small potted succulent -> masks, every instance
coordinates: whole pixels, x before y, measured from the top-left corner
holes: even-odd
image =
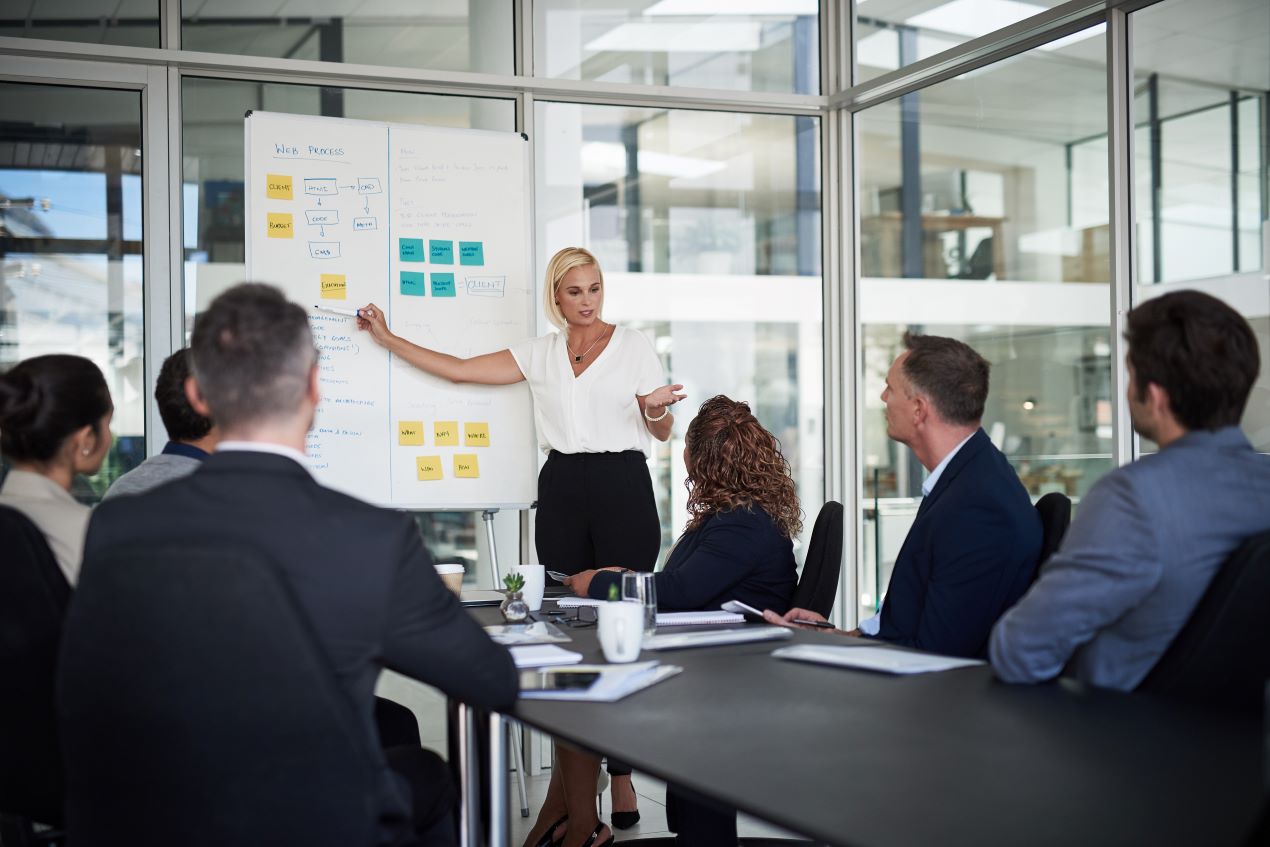
[[[518,573],[506,575],[503,580],[507,590],[505,598],[500,605],[500,610],[505,620],[511,623],[519,623],[524,621],[530,612],[521,592],[525,583],[524,577]]]

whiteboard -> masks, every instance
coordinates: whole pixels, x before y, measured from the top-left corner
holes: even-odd
[[[372,301],[385,310],[391,330],[414,343],[464,358],[503,349],[533,334],[534,308],[529,233],[528,146],[520,134],[436,128],[254,111],[246,115],[246,268],[249,279],[279,286],[291,300],[307,308],[318,351],[322,399],[306,447],[311,469],[321,483],[378,505],[418,509],[526,508],[535,498],[537,462],[533,417],[528,386],[459,386],[423,373],[376,345],[351,317],[323,311],[317,305],[354,310]]]

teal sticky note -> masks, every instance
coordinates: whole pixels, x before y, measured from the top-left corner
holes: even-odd
[[[420,272],[407,272],[403,271],[400,275],[400,291],[402,295],[415,296],[425,296],[425,274]]]
[[[433,297],[455,297],[456,293],[454,273],[431,273],[431,291]]]
[[[422,239],[399,238],[399,259],[403,262],[425,262],[425,253]]]
[[[453,251],[453,241],[446,241],[430,240],[430,262],[440,264],[454,264]]]
[[[483,242],[459,242],[460,265],[469,266],[484,266]]]

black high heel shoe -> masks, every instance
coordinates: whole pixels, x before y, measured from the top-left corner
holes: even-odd
[[[614,842],[614,836],[612,830],[607,827],[603,822],[599,822],[586,841],[580,847],[610,847]],[[609,829],[609,838],[602,842],[596,843],[604,829]]]
[[[540,840],[536,843],[535,847],[559,847],[561,840],[558,840],[553,837],[557,829],[562,825],[568,821],[567,815],[558,820],[550,826]]]
[[[640,819],[640,813],[638,809],[633,811],[614,811],[611,813],[612,825],[617,828],[623,830],[629,829],[639,823]]]

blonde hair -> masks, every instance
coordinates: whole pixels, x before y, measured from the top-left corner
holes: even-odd
[[[603,274],[599,262],[592,253],[582,247],[567,247],[558,251],[548,263],[544,288],[544,309],[551,323],[562,330],[567,330],[568,324],[560,307],[556,301],[557,291],[565,275],[575,268],[593,265],[603,287]],[[598,312],[596,318],[602,318]]]

